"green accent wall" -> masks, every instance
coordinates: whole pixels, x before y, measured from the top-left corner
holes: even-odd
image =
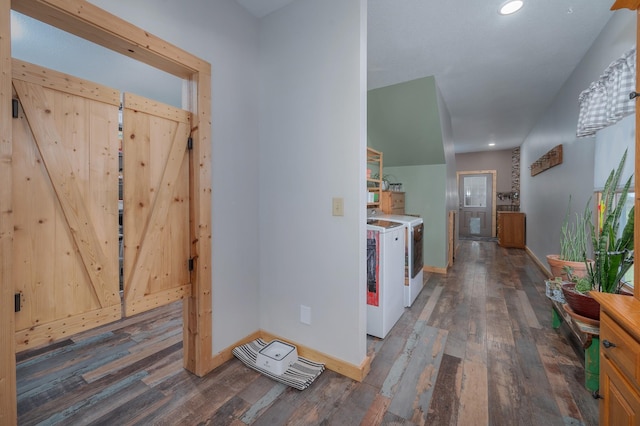
[[[424,219],[424,233],[423,250],[425,266],[430,266],[438,268],[447,268],[447,215],[446,208],[447,168],[445,164],[440,165],[430,165],[395,167],[384,167],[384,173],[394,175],[396,182],[402,182],[405,193],[405,213],[418,215]],[[385,151],[384,156],[385,161],[387,155]]]
[[[445,164],[445,156],[438,104],[436,82],[433,76],[418,79],[368,91],[368,121],[367,126],[369,146],[384,153],[384,168],[402,166]]]

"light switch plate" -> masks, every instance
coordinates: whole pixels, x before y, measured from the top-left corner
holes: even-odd
[[[332,212],[333,216],[344,216],[344,201],[342,197],[335,197],[333,198],[332,207]]]

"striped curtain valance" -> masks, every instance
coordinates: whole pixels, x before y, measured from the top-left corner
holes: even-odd
[[[636,49],[634,48],[627,52],[619,59],[610,64],[598,80],[590,84],[589,88],[583,91],[579,96],[579,113],[577,131],[577,137],[593,136],[599,130],[616,123],[623,118],[635,111],[635,99],[630,99],[628,94],[635,91],[636,83]]]

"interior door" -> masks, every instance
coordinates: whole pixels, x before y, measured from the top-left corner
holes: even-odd
[[[14,250],[13,269],[16,293],[20,296],[20,308],[16,315],[16,338],[18,351],[47,343],[65,336],[116,320],[121,317],[118,272],[118,110],[120,102],[118,91],[67,75],[14,59],[12,64],[14,96],[12,189],[14,214]]]
[[[493,175],[490,173],[479,173],[477,174],[465,174],[460,176],[459,185],[460,214],[459,219],[460,237],[492,237],[493,195]]]
[[[124,293],[125,315],[133,315],[190,296],[190,272],[189,209],[190,179],[188,141],[190,134],[190,113],[182,110],[131,94],[125,93],[123,97],[123,166],[124,200],[123,223],[124,245]]]

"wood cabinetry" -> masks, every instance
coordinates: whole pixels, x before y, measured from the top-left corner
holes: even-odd
[[[367,193],[368,197],[367,202],[367,207],[380,207],[381,200],[383,157],[382,152],[375,150],[371,148],[367,148]]]
[[[381,192],[381,208],[383,213],[390,214],[405,215],[405,192],[386,191]]]
[[[600,324],[600,388],[598,392],[600,396],[600,425],[640,425],[640,301],[630,296],[592,292],[593,297],[600,302],[601,309]]]
[[[520,212],[498,212],[498,244],[503,247],[518,248],[525,248],[525,214]]]

